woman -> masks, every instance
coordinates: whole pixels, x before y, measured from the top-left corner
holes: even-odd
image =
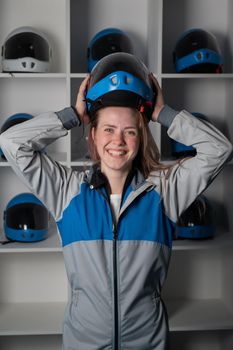
[[[72,293],[65,314],[63,333],[63,346],[65,350],[164,350],[168,349],[168,325],[165,306],[161,298],[161,290],[166,278],[171,252],[174,229],[177,218],[211,182],[217,175],[232,152],[232,146],[224,136],[211,125],[194,117],[186,111],[177,112],[165,105],[161,91],[154,77],[150,75],[141,62],[135,62],[135,58],[123,55],[123,64],[118,66],[118,61],[122,56],[113,56],[118,59],[115,67],[111,60],[112,56],[106,61],[102,59],[90,76],[84,80],[80,87],[75,108],[70,108],[54,113],[47,113],[10,129],[1,135],[1,146],[8,160],[16,172],[28,186],[48,208],[56,220],[61,237],[66,267]],[[38,152],[56,139],[67,134],[67,130],[77,125],[81,122],[90,124],[90,152],[95,163],[90,171],[78,172],[67,168],[55,162],[45,153]],[[170,137],[185,144],[192,144],[196,149],[197,155],[171,167],[162,166],[159,162],[158,153],[149,131],[148,119],[166,126]],[[138,72],[146,77],[142,85]],[[155,105],[151,103],[157,94]],[[136,69],[132,72],[134,64]]]

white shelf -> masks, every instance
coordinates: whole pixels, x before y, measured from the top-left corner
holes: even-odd
[[[12,303],[0,304],[0,336],[19,335],[53,335],[62,333],[62,322],[66,305],[66,302],[42,303]]]
[[[84,79],[87,75],[87,73],[71,73],[70,76],[72,78]]]
[[[169,318],[170,330],[174,332],[177,331],[211,331],[233,329],[233,313],[227,307],[222,300],[216,299],[208,300],[189,300],[167,301],[165,303],[167,306],[168,314]]]
[[[161,73],[161,78],[167,79],[165,78],[180,79],[185,79],[189,78],[194,79],[233,79],[233,74],[231,73],[213,74],[207,74],[189,73],[184,73],[180,74],[176,73],[163,73],[162,75]]]
[[[0,157],[0,167],[9,167],[9,164],[8,163],[4,158]]]
[[[60,79],[66,79],[66,77],[67,77],[65,73],[0,73],[0,78],[12,79],[15,78],[22,78],[26,79],[35,78]]]

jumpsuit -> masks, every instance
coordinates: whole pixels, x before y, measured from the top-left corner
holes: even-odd
[[[67,167],[51,159],[47,152],[40,152],[50,143],[67,134],[69,129],[78,125],[79,121],[72,108],[66,108],[62,111],[45,113],[9,129],[0,136],[2,150],[15,172],[27,186],[46,206],[56,221],[62,245],[67,274],[71,291],[71,295],[66,308],[63,325],[63,350],[167,350],[169,346],[169,330],[167,313],[161,294],[168,270],[176,221],[179,216],[207,187],[215,178],[232,153],[232,145],[220,131],[206,121],[200,120],[185,110],[177,112],[166,105],[159,114],[158,122],[166,127],[169,137],[184,144],[194,146],[197,152],[195,157],[185,159],[182,163],[173,165],[170,169],[154,171],[145,179],[138,169],[132,169],[125,183],[118,217],[115,221],[111,208],[107,186],[107,180],[97,165],[93,165],[90,170],[78,171]]]

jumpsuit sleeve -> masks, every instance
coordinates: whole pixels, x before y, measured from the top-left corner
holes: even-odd
[[[196,197],[204,191],[219,173],[225,164],[232,156],[232,145],[224,135],[210,123],[204,120],[201,120],[195,117],[190,113],[184,110],[178,113],[165,105],[159,116],[158,121],[169,129],[167,131],[169,137],[188,146],[192,145],[196,150],[196,155],[178,162],[165,172],[161,178],[161,192],[166,213],[175,222],[183,211],[194,201]]]
[[[46,147],[59,138],[67,135],[69,129],[80,123],[72,107],[70,107],[56,113],[52,112],[45,113],[10,128],[0,135],[0,146],[6,158],[13,169],[18,176],[31,192],[33,192],[46,206],[56,220],[60,218],[61,213],[67,202],[72,195],[71,190],[73,181],[77,190],[78,183],[77,174],[75,176],[73,171],[50,158],[46,153]]]

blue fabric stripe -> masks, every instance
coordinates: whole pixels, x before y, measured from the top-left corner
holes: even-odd
[[[130,205],[123,214],[119,223],[118,232],[118,240],[143,240],[157,242],[172,247],[172,239],[174,232],[175,228],[175,224],[165,215],[163,209],[162,202],[158,193],[152,190],[153,191],[146,192],[137,198],[135,200],[131,206]]]
[[[96,190],[91,190],[87,184],[82,184],[80,193],[73,199],[65,210],[62,219],[57,223],[60,231],[63,246],[79,241],[102,240],[113,240],[113,235],[112,230],[113,224],[111,212],[109,205],[104,197]],[[174,223],[170,221],[164,213],[161,200],[157,192],[152,190],[144,193],[134,200],[121,216],[118,225],[118,239],[122,241],[125,240],[143,240],[161,243],[171,247],[172,243],[172,238],[175,227]],[[126,194],[129,195],[130,189],[129,187]]]
[[[77,196],[73,198],[69,205],[64,211],[62,219],[57,223],[61,235],[63,247],[74,242],[88,240],[112,240],[112,218],[110,208],[106,200],[95,190],[91,190],[88,184],[81,184],[81,192]]]

